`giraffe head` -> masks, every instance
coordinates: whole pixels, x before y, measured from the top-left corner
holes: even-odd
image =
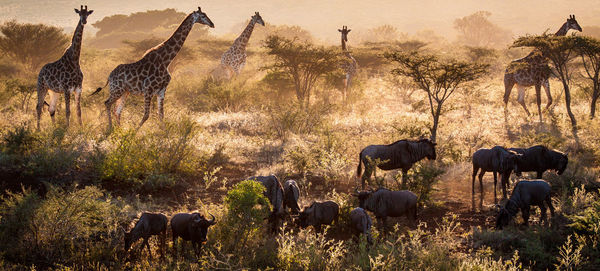
[[[85,6],[81,5],[80,8],[80,10],[76,9],[77,8],[74,9],[77,14],[79,14],[80,18],[80,21],[83,23],[81,24],[86,24],[87,22],[87,17],[94,12],[92,11],[94,10],[89,10],[87,9],[87,5]]]
[[[193,12],[193,15],[194,23],[200,23],[208,26],[212,28],[214,28],[214,24],[206,14],[207,13],[202,12],[200,7],[198,7],[198,10]]]
[[[576,30],[580,32],[582,31],[582,29],[576,20],[574,15],[570,15],[570,16],[567,20],[566,25],[567,23],[567,30],[571,29]]]
[[[262,18],[259,13],[260,12],[255,12],[255,15],[252,16],[252,20],[256,23],[261,24],[259,25],[265,26],[265,24]]]
[[[342,29],[338,29],[338,31],[342,33],[342,39],[347,42],[348,41],[347,36],[348,34],[351,30],[346,27],[348,26],[343,26],[343,28]]]

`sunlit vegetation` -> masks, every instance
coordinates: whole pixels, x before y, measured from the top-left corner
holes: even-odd
[[[208,77],[247,21],[243,18],[230,35],[218,36],[196,24],[170,70],[172,80],[166,92],[165,122],[158,121],[154,100],[149,121],[140,130],[135,129],[143,113],[143,97],[130,95],[119,126],[108,135],[104,102],[108,92],[87,96],[96,88],[104,85],[111,70],[120,64],[136,60],[171,34],[186,14],[171,9],[98,18],[96,35],[84,36],[80,65],[84,75],[82,104],[83,125],[64,126],[64,97],[59,98],[57,120],[53,125],[44,106],[41,131],[35,129],[36,76],[42,64],[59,58],[71,35],[51,26],[8,22],[0,25],[0,260],[1,270],[242,270],[595,270],[600,264],[600,182],[600,123],[593,117],[598,93],[599,53],[597,36],[528,36],[517,39],[511,46],[544,51],[556,76],[550,79],[552,95],[562,102],[543,113],[545,122],[537,122],[537,116],[528,117],[516,101],[503,108],[503,72],[510,60],[523,55],[510,47],[509,32],[491,22],[492,14],[481,11],[454,21],[460,35],[458,41],[449,41],[430,29],[407,34],[391,24],[349,33],[349,49],[359,66],[348,101],[341,98],[340,44],[329,44],[315,38],[310,31],[294,25],[257,26],[248,46],[246,65],[240,74],[225,83]],[[548,226],[541,224],[536,206],[528,227],[520,226],[521,218],[503,230],[496,230],[491,173],[484,178],[485,196],[480,206],[471,200],[471,156],[478,148],[496,146],[525,147],[541,144],[569,154],[569,165],[562,175],[547,171],[543,176],[551,185],[556,214]],[[373,244],[351,232],[349,212],[359,204],[351,194],[359,185],[356,170],[360,150],[370,144],[388,144],[401,139],[433,138],[437,143],[437,160],[418,162],[408,173],[407,188],[418,195],[418,221],[413,227],[405,218],[389,219],[387,235],[373,225]],[[151,257],[138,241],[125,253],[122,229],[129,230],[144,211],[164,213],[169,218],[180,212],[195,212],[216,217],[198,257],[188,244],[178,243],[180,254],[175,258],[168,228],[167,255],[159,260],[159,242],[155,236],[150,239]],[[333,200],[340,206],[339,220],[317,235],[312,227],[301,229],[288,217],[278,233],[270,233],[269,216],[272,209],[259,183],[244,180],[250,176],[275,174],[282,182],[294,178],[300,188],[300,207],[307,207],[314,201]],[[398,190],[401,177],[399,171],[376,171],[372,185]],[[534,104],[535,90],[528,87],[526,103]],[[38,39],[27,40],[33,31]],[[518,178],[511,177],[510,190]],[[524,172],[524,179],[536,176]]]

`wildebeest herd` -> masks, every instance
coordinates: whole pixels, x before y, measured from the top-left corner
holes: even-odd
[[[419,206],[417,194],[407,190],[393,191],[381,187],[376,190],[364,190],[365,183],[377,167],[384,170],[401,169],[403,173],[403,179],[414,163],[424,158],[436,160],[435,143],[427,139],[419,140],[401,140],[388,145],[371,145],[360,151],[358,171],[360,177],[361,164],[365,164],[365,173],[362,177],[363,192],[357,188],[350,194],[358,199],[358,206],[349,212],[349,230],[356,235],[364,234],[369,244],[373,243],[371,232],[372,220],[368,212],[373,213],[378,223],[378,227],[385,235],[386,231],[386,218],[406,216],[412,228],[416,226]],[[496,193],[497,173],[501,175],[503,198],[507,197],[506,191],[509,185],[509,177],[513,170],[518,177],[523,172],[536,172],[539,179],[546,170],[556,170],[559,175],[564,172],[568,163],[568,158],[566,154],[539,145],[525,149],[496,146],[490,149],[479,149],[473,155],[472,195],[475,195],[475,177],[479,172],[480,191],[483,196],[482,176],[490,170],[494,175],[494,197],[496,202]],[[295,180],[288,180],[282,184],[274,174],[268,176],[253,176],[245,179],[258,182],[265,188],[264,193],[272,208],[268,218],[270,230],[273,234],[281,228],[285,219],[291,218],[294,224],[301,228],[313,226],[317,234],[322,232],[322,226],[337,223],[341,207],[334,201],[314,201],[300,212],[299,201],[301,192]],[[541,210],[541,220],[546,222],[546,208],[550,209],[552,216],[554,212],[550,196],[550,185],[542,180],[520,180],[515,186],[504,206],[497,205],[496,229],[503,229],[520,210],[525,224],[527,226],[531,205],[539,206]],[[200,213],[180,213],[173,216],[170,221],[173,241],[173,252],[177,254],[177,240],[180,236],[185,241],[191,241],[197,256],[200,251],[203,242],[207,241],[207,234],[209,227],[217,223],[213,215],[209,221]],[[130,233],[125,232],[125,247],[127,251],[133,242],[143,238],[142,248],[146,246],[149,251],[148,238],[153,235],[159,235],[161,242],[161,256],[164,250],[167,228],[167,216],[156,213],[143,213]]]

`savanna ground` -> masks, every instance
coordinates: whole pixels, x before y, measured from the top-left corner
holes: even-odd
[[[155,100],[151,117],[140,130],[134,130],[142,116],[142,97],[129,96],[120,127],[108,134],[104,105],[107,89],[92,97],[87,94],[104,83],[111,70],[125,60],[135,60],[143,54],[144,42],[130,42],[118,48],[102,49],[86,46],[102,39],[85,39],[80,62],[84,74],[83,125],[79,126],[73,113],[69,129],[64,128],[64,103],[61,97],[55,125],[44,110],[41,131],[35,131],[36,70],[18,65],[8,56],[2,57],[0,179],[3,190],[0,206],[0,268],[5,269],[117,270],[122,269],[151,270],[269,269],[312,270],[361,269],[372,270],[415,270],[598,269],[600,265],[600,200],[598,196],[599,122],[589,118],[589,86],[585,78],[574,76],[572,108],[579,123],[579,145],[573,140],[569,119],[564,108],[564,92],[556,77],[550,82],[555,104],[544,115],[544,122],[539,124],[537,114],[527,117],[516,101],[516,88],[505,113],[503,98],[502,71],[508,62],[527,53],[528,49],[491,48],[480,51],[424,33],[420,36],[392,36],[396,41],[350,45],[360,67],[348,102],[342,102],[335,72],[317,82],[308,107],[300,106],[288,81],[274,77],[265,67],[272,61],[262,43],[267,34],[294,33],[306,40],[311,34],[298,28],[268,25],[265,31],[258,27],[248,50],[248,61],[241,75],[227,83],[216,83],[206,78],[233,39],[208,36],[188,40],[171,73],[173,77],[165,97],[165,123],[157,121]],[[490,65],[487,75],[453,94],[445,106],[437,135],[437,161],[420,161],[410,172],[408,188],[420,196],[419,225],[412,229],[404,219],[390,219],[389,226],[397,224],[385,237],[374,227],[375,243],[370,247],[364,238],[354,239],[347,229],[349,211],[359,204],[349,193],[359,185],[356,170],[359,150],[370,144],[387,144],[403,138],[430,136],[431,116],[425,95],[406,79],[389,73],[395,66],[382,56],[383,52],[413,49]],[[490,173],[484,177],[484,202],[471,198],[471,154],[479,148],[497,145],[524,147],[540,144],[569,153],[569,166],[561,177],[549,171],[543,177],[552,184],[556,214],[549,227],[539,224],[539,210],[528,228],[520,226],[520,218],[505,230],[494,230],[493,181]],[[295,179],[301,188],[301,207],[315,200],[334,200],[341,205],[341,220],[317,237],[310,228],[301,230],[288,223],[278,235],[270,234],[263,219],[266,213],[253,207],[260,195],[253,186],[237,185],[248,176],[275,174],[280,180]],[[197,210],[215,215],[218,223],[208,231],[208,241],[197,258],[189,247],[181,258],[174,258],[169,236],[167,257],[158,260],[158,241],[152,240],[152,261],[137,243],[130,252],[124,253],[122,229],[130,229],[141,211],[161,212],[167,215]],[[397,189],[398,171],[379,172],[370,185]],[[533,89],[527,89],[529,110],[536,112]],[[239,210],[246,210],[253,216],[235,216]],[[384,27],[372,33],[392,35]]]

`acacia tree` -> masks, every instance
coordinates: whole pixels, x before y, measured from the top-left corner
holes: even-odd
[[[454,27],[460,34],[459,39],[468,45],[480,47],[495,46],[502,46],[510,41],[510,32],[489,21],[488,17],[490,17],[491,13],[487,11],[479,11],[472,14],[455,20],[454,23]]]
[[[595,116],[596,109],[596,105],[597,101],[600,96],[600,41],[596,38],[585,36],[578,39],[579,41],[576,48],[581,58],[583,66],[585,71],[584,76],[592,82],[592,91],[590,107],[590,117],[592,120]]]
[[[320,77],[339,68],[339,54],[337,51],[320,46],[316,46],[309,42],[301,42],[296,39],[288,39],[277,35],[267,37],[264,46],[267,50],[267,54],[273,56],[274,60],[273,64],[262,67],[272,73],[284,73],[288,75],[294,87],[295,93],[298,101],[302,107],[307,108],[310,104],[310,98],[311,92]]]
[[[542,53],[542,55],[548,59],[554,68],[552,72],[559,78],[563,85],[565,96],[565,103],[567,112],[571,121],[572,131],[576,144],[579,144],[579,139],[577,133],[577,121],[571,109],[571,102],[570,83],[572,74],[569,63],[573,59],[577,56],[579,45],[583,43],[583,38],[576,36],[559,36],[548,34],[536,36],[528,36],[520,37],[513,43],[512,47],[532,47]]]
[[[29,72],[36,71],[43,64],[58,59],[65,50],[69,40],[67,36],[61,28],[42,24],[22,24],[15,21],[10,21],[0,25],[0,50],[9,57],[15,61],[19,62],[24,65]]]
[[[433,123],[430,129],[431,133],[431,140],[435,142],[440,118],[443,112],[443,105],[457,90],[467,90],[465,87],[467,83],[478,79],[487,73],[488,64],[478,63],[472,63],[460,60],[452,59],[443,59],[437,55],[417,52],[417,50],[412,52],[395,52],[383,54],[387,59],[397,64],[399,66],[391,71],[394,74],[407,77],[412,79],[416,86],[427,94],[430,112],[433,119]]]

